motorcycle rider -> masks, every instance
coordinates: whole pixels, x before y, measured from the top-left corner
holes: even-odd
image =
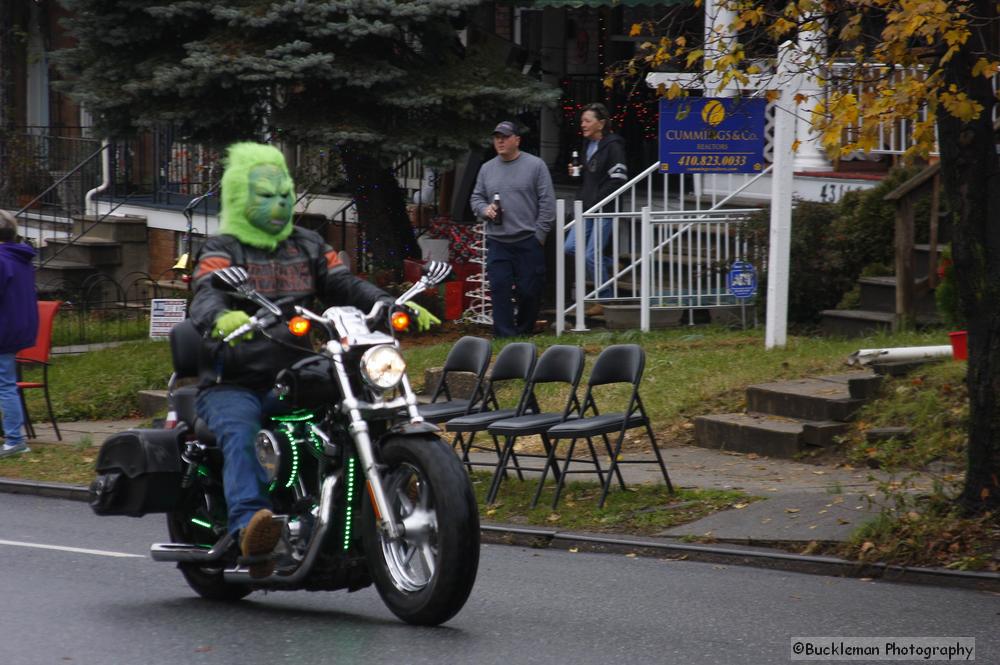
[[[245,266],[252,288],[273,300],[289,296],[298,304],[309,307],[316,297],[325,305],[352,305],[367,312],[378,300],[393,300],[389,294],[350,273],[337,254],[317,233],[291,224],[296,192],[282,153],[271,145],[240,142],[229,147],[222,185],[220,234],[209,238],[200,252],[193,278],[194,294],[189,315],[200,332],[220,340],[248,321],[256,306],[212,285],[211,273],[216,270],[235,265]],[[230,533],[236,535],[252,578],[266,577],[273,572],[275,564],[271,555],[281,536],[282,524],[272,516],[265,472],[256,459],[253,443],[265,417],[282,412],[281,405],[272,390],[276,374],[302,356],[293,350],[249,333],[224,346],[207,339],[202,350],[197,413],[217,436],[224,458],[223,477]],[[307,342],[292,336],[283,326],[275,326],[268,334],[291,345],[301,347]],[[441,321],[418,305],[409,303],[417,313],[417,325],[421,330]]]

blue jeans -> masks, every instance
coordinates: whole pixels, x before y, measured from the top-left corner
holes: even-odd
[[[18,445],[25,442],[26,438],[24,427],[24,415],[20,396],[16,383],[17,378],[15,353],[0,354],[0,411],[7,446]]]
[[[222,385],[200,391],[197,400],[197,413],[208,425],[215,435],[221,446],[224,461],[223,476],[224,490],[228,511],[228,526],[231,534],[245,527],[254,513],[263,508],[272,508],[267,492],[268,479],[264,470],[257,460],[254,448],[254,440],[261,428],[264,417],[287,411],[271,391],[256,392],[239,386]]]
[[[587,274],[595,284],[595,288],[609,278],[613,272],[614,263],[613,258],[606,253],[611,245],[613,219],[609,218],[595,220],[588,217],[585,222],[586,247],[585,252],[585,262]],[[564,246],[564,253],[569,257],[574,257],[576,248],[576,228],[575,226],[568,232]],[[600,274],[595,276],[596,268],[595,255],[597,250],[596,246],[598,237],[601,242],[601,251]],[[600,299],[605,299],[613,297],[613,288],[609,286],[600,290],[596,296]],[[593,226],[596,220],[598,224],[598,233],[593,233]]]
[[[494,333],[498,337],[506,337],[531,334],[540,309],[544,290],[545,270],[544,247],[534,236],[524,240],[512,243],[504,243],[487,237],[487,273],[491,295]],[[512,300],[516,301],[516,317],[514,304]]]

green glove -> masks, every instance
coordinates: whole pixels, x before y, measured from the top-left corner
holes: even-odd
[[[414,302],[410,302],[405,305],[416,314],[417,329],[422,332],[428,330],[431,326],[440,324],[441,320],[424,307]]]
[[[213,327],[212,336],[218,339],[224,338],[250,320],[250,316],[242,311],[225,311],[217,318]],[[234,339],[229,342],[230,346],[234,346],[243,340],[250,340],[253,336],[253,332],[250,331],[240,337]]]

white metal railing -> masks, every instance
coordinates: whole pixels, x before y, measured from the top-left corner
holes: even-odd
[[[919,67],[909,72],[898,66],[891,68],[885,64],[875,63],[837,62],[829,67],[824,94],[828,98],[834,90],[852,89],[859,101],[863,93],[873,91],[876,82],[888,78],[900,78],[905,74],[920,73],[925,68]],[[923,106],[917,111],[917,118],[902,118],[890,123],[880,123],[876,135],[876,147],[869,151],[864,155],[901,155],[914,145],[913,129],[917,121],[927,121],[927,107]],[[934,130],[935,144],[929,155],[939,156],[937,127],[935,123]],[[992,89],[996,93],[1000,87],[1000,76],[994,75],[991,80]],[[1000,113],[1000,107],[993,105],[992,112],[992,120],[996,122]],[[861,119],[848,131],[860,133]]]
[[[883,64],[873,63],[837,62],[830,67],[827,83],[825,87],[825,95],[828,99],[833,92],[851,90],[859,100],[865,92],[873,91],[876,81],[890,77],[901,77],[905,72],[900,68],[890,68]],[[913,134],[914,120],[903,118],[890,123],[880,123],[876,135],[876,147],[868,152],[863,155],[901,155],[914,145]],[[860,134],[861,130],[861,119],[846,132]],[[923,106],[918,113],[920,121],[926,120],[927,110]],[[937,141],[937,131],[935,126],[935,146]],[[938,155],[936,148],[930,154]]]
[[[573,331],[586,331],[584,302],[598,300],[605,304],[631,304],[640,306],[640,319],[648,331],[650,309],[694,309],[738,305],[726,291],[725,273],[732,261],[743,258],[745,246],[738,232],[738,223],[756,210],[728,207],[735,197],[771,171],[770,165],[757,174],[704,174],[668,176],[659,172],[659,161],[585,212],[580,201],[572,202],[573,218],[566,222],[567,201],[557,201],[556,248],[556,334],[564,333],[566,316],[575,316]],[[597,229],[605,223],[611,226],[610,240],[613,274],[603,275],[598,263],[597,270],[588,268],[585,244],[579,237],[573,257],[575,270],[574,297],[572,304],[566,305],[566,235],[572,229],[584,229],[588,222]],[[605,249],[601,232],[595,232],[595,257],[602,257]],[[641,294],[648,278],[647,298]],[[593,282],[589,291],[586,284],[588,275]]]

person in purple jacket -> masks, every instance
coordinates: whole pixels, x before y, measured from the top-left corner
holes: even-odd
[[[28,451],[24,428],[24,415],[16,382],[16,353],[35,344],[38,327],[38,313],[33,262],[35,249],[18,241],[16,218],[6,211],[0,209],[0,411],[6,442],[0,450],[0,458]]]

